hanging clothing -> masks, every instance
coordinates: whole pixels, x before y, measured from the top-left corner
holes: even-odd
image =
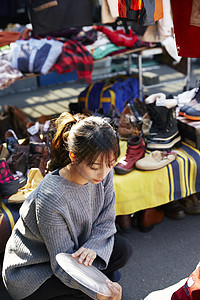
[[[172,11],[173,15],[174,29],[178,54],[180,56],[185,57],[189,57],[200,58],[200,27],[198,26],[191,25],[190,21],[191,21],[192,8],[193,4],[193,0],[172,0],[171,5],[172,3]],[[200,14],[198,13],[199,18],[200,18]]]
[[[118,8],[118,0],[102,0],[101,13],[101,18],[102,24],[109,23],[114,23],[119,15]]]
[[[131,20],[138,20],[140,25],[145,26],[149,26],[155,24],[155,22],[163,17],[163,7],[162,0],[144,0],[140,1],[130,0],[118,0],[119,10],[119,16],[123,18],[127,18]]]
[[[150,42],[161,42],[167,38],[172,36],[173,34],[173,26],[174,28],[172,17],[171,2],[170,0],[166,0],[164,1],[163,2],[163,18],[159,19],[154,25],[148,27],[144,34],[142,38],[143,41]]]
[[[44,34],[48,34],[52,32],[59,31],[67,28],[74,27],[81,27],[87,25],[92,25],[92,6],[90,0],[78,0],[74,1],[68,0],[58,0],[54,1],[48,0],[39,0],[37,1],[27,0],[28,4],[28,9],[30,13],[30,17],[33,28],[33,36]]]

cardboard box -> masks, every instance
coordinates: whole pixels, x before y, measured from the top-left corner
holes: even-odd
[[[178,128],[181,135],[182,141],[192,146],[197,149],[200,149],[200,121],[192,121],[183,117],[178,116],[177,118],[178,122]]]

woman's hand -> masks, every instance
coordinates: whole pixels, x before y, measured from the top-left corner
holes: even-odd
[[[74,258],[79,257],[78,261],[79,263],[83,263],[86,266],[91,266],[93,262],[96,257],[96,252],[93,251],[93,250],[86,248],[82,247],[80,248],[75,252],[72,254],[73,259]]]
[[[115,282],[108,281],[106,282],[107,284],[109,289],[111,290],[113,295],[108,297],[106,296],[102,296],[104,295],[97,294],[97,299],[100,300],[121,300],[122,294],[122,288],[119,284]]]

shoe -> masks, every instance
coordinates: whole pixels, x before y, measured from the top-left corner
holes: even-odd
[[[178,129],[176,115],[176,109],[174,100],[166,99],[165,101],[165,105],[163,106],[150,106],[147,108],[153,111],[155,111],[150,113],[150,119],[152,116],[152,128],[150,128],[149,134],[147,137],[147,141],[146,145],[147,149],[151,150],[170,150],[174,147],[178,145],[177,144],[181,142],[181,136]]]
[[[125,107],[120,116],[120,118],[118,126],[119,138],[122,140],[128,140],[131,136],[136,135],[140,135],[142,128],[142,122],[138,120],[133,111],[130,104],[128,103]]]
[[[40,137],[41,124],[40,126],[39,122],[28,122],[26,125],[26,129],[29,136],[29,140],[36,143],[41,143],[42,141],[42,140]]]
[[[162,168],[170,163],[175,160],[177,155],[169,152],[164,152],[156,150],[137,161],[135,165],[136,168],[142,170],[156,170]]]
[[[181,136],[179,132],[179,130],[172,135],[170,136],[166,136],[168,135],[167,133],[165,138],[162,133],[157,135],[156,138],[157,139],[147,139],[146,148],[149,150],[153,151],[157,150],[164,151],[169,151],[173,149],[174,147],[178,147],[181,146]]]
[[[115,173],[119,175],[124,175],[130,173],[134,168],[136,161],[143,157],[144,157],[145,151],[145,144],[144,139],[140,136],[134,136],[130,138],[127,143],[127,150],[125,156],[126,157],[121,158],[114,168]]]
[[[117,270],[109,274],[106,274],[107,277],[113,282],[118,282],[121,278],[121,274],[119,270]]]
[[[185,116],[186,111],[190,108],[196,105],[197,104],[198,104],[197,100],[195,99],[194,99],[189,102],[189,103],[182,106],[179,111],[179,115],[181,116]]]
[[[158,224],[162,222],[164,218],[164,211],[162,208],[158,207],[159,208],[151,208],[143,210],[140,213],[138,224],[140,231],[144,232],[148,232],[152,230],[156,224]]]
[[[18,139],[15,133],[12,129],[10,129],[6,131],[5,135],[5,139],[7,146],[7,148],[10,154],[12,154],[13,153],[15,149],[15,145],[18,145],[19,144]]]
[[[185,112],[184,117],[191,120],[199,121],[200,119],[200,103],[197,103],[197,104],[188,108]]]
[[[191,215],[199,214],[200,212],[200,201],[197,196],[197,194],[193,194],[191,195],[179,200],[180,204],[182,208],[186,214],[193,214]]]
[[[131,217],[130,215],[118,215],[120,216],[116,216],[116,223],[118,226],[121,232],[122,231],[124,233],[130,233],[132,228]]]
[[[174,201],[173,201],[164,205],[163,207],[164,207],[165,214],[168,218],[176,220],[180,220],[184,218],[185,217],[185,213],[183,209],[178,200]]]

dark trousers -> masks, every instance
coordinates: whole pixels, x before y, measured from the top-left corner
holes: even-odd
[[[79,290],[74,289],[70,288],[63,283],[54,275],[49,279],[36,291],[31,295],[23,300],[48,300],[46,299],[62,300],[66,299],[73,300],[84,299],[82,300],[92,299]],[[115,240],[113,250],[109,261],[108,266],[103,272],[108,278],[112,276],[113,272],[123,267],[128,261],[132,254],[132,247],[130,243],[127,239],[120,235],[116,233]]]

